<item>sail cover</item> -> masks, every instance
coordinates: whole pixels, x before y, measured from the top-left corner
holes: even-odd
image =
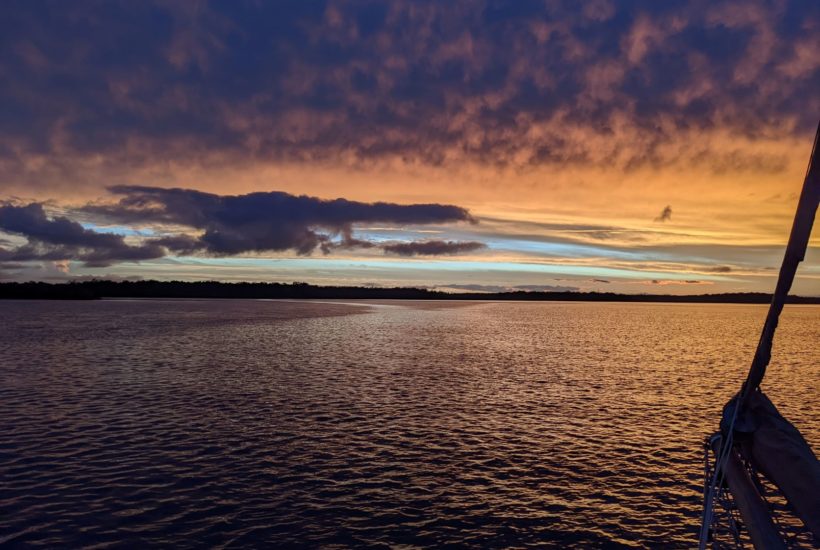
[[[751,424],[756,428],[742,439],[743,454],[754,464],[755,468],[776,484],[796,513],[816,538],[820,541],[820,462],[815,456],[811,448],[797,429],[779,413],[770,400],[760,391],[754,391],[747,396],[744,406]]]

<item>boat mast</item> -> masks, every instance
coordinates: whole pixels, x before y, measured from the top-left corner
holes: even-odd
[[[779,317],[794,279],[798,264],[804,259],[820,198],[820,159],[818,159],[818,138],[820,138],[820,125],[819,123],[809,163],[787,247],[770,307],[749,373],[741,391],[738,408],[750,392],[756,390],[762,381],[771,358],[772,343]]]
[[[739,412],[750,393],[757,390],[765,375],[766,369],[770,361],[774,334],[783,308],[800,262],[804,259],[820,198],[820,160],[818,156],[818,141],[820,137],[819,123],[792,228],[773,297],[751,367],[733,407],[724,409],[724,415],[731,411],[731,418],[724,416],[728,423],[726,427],[721,423],[724,438],[719,443],[719,450],[715,450],[717,457],[713,474],[705,495],[703,518],[699,538],[699,550],[706,550],[713,517],[713,506],[716,492],[725,479],[725,474],[732,474],[731,470],[735,452],[733,442],[734,428]],[[743,518],[761,528],[756,547],[768,548],[771,530],[766,528],[767,522],[754,519],[755,514],[746,513]],[[753,513],[755,506],[753,500],[743,497],[751,505],[745,507]],[[740,485],[737,480],[729,485],[733,494]],[[753,494],[755,490],[745,492],[741,495]]]

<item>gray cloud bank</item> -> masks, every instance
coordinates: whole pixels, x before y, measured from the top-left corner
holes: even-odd
[[[423,241],[400,243],[390,243],[382,245],[385,252],[402,256],[431,255],[437,255],[456,254],[466,252],[471,252],[486,248],[485,243],[474,241],[456,241],[434,240],[427,240]]]
[[[42,205],[34,203],[24,206],[4,205],[0,207],[0,231],[23,236],[27,239],[27,243],[15,248],[0,247],[0,263],[11,263],[37,261],[52,261],[75,260],[83,262],[87,267],[104,267],[116,262],[146,260],[163,256],[167,252],[161,246],[153,242],[140,245],[128,245],[122,235],[99,233],[85,228],[79,223],[64,217],[48,218]]]
[[[49,217],[42,204],[17,205],[9,203],[0,205],[0,232],[25,238],[27,242],[16,247],[7,245],[0,247],[0,262],[53,261],[76,260],[89,267],[103,267],[117,262],[147,260],[171,254],[201,254],[213,256],[231,256],[246,253],[278,252],[292,250],[305,256],[318,249],[325,253],[341,248],[381,248],[384,252],[407,256],[455,254],[484,248],[484,243],[430,240],[404,243],[374,243],[353,237],[353,225],[367,223],[402,225],[442,224],[459,222],[476,223],[467,210],[454,205],[424,204],[364,203],[342,199],[328,200],[279,192],[260,192],[243,195],[224,196],[187,189],[166,189],[142,186],[116,186],[109,190],[120,198],[114,203],[92,203],[74,212],[98,221],[129,226],[183,227],[192,231],[145,239],[131,245],[123,235],[94,231],[64,216]]]

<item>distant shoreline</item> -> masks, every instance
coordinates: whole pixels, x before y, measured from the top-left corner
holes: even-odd
[[[19,283],[0,283],[0,299],[89,300],[108,298],[175,298],[320,299],[473,300],[519,301],[641,302],[766,304],[770,302],[772,295],[764,293],[736,293],[685,295],[644,294],[624,294],[600,292],[551,292],[525,291],[486,293],[451,293],[420,288],[399,287],[387,288],[333,286],[319,286],[302,283],[229,283],[212,281],[192,282],[170,281],[119,281],[93,280],[80,282],[56,283],[33,282]],[[820,297],[789,296],[788,304],[820,304]]]

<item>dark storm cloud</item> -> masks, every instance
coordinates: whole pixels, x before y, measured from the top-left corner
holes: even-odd
[[[431,255],[449,255],[476,251],[487,247],[483,242],[469,241],[425,240],[413,242],[391,243],[380,246],[386,253],[404,256]]]
[[[91,204],[81,209],[83,213],[97,216],[112,222],[128,224],[163,224],[183,226],[203,232],[197,237],[182,235],[158,239],[155,243],[181,253],[200,251],[214,255],[234,255],[248,252],[293,250],[307,255],[319,247],[326,253],[335,248],[371,247],[376,245],[352,237],[352,224],[383,223],[398,225],[462,222],[476,223],[467,210],[453,205],[429,204],[402,205],[382,202],[365,203],[341,199],[327,200],[306,196],[297,196],[282,192],[259,192],[242,195],[224,196],[187,189],[168,189],[140,186],[115,186],[109,191],[121,197],[115,204]],[[476,248],[482,243],[441,243],[434,242],[406,243],[426,251],[405,253],[443,254]],[[384,247],[389,252],[402,253],[400,245],[394,245],[400,248]]]
[[[103,267],[122,261],[137,261],[161,257],[166,253],[165,249],[154,243],[147,243],[140,245],[129,245],[121,235],[98,233],[85,228],[80,224],[65,217],[48,218],[42,205],[35,203],[23,206],[8,204],[0,205],[0,231],[26,238],[27,242],[16,247],[0,248],[0,262],[7,266],[18,262],[79,260],[89,267]]]
[[[726,1],[620,3],[460,1],[419,0],[391,2],[104,2],[6,2],[0,22],[0,161],[4,172],[32,170],[28,157],[52,154],[50,167],[59,173],[67,159],[82,156],[132,164],[191,158],[278,159],[300,162],[345,157],[362,160],[391,156],[437,164],[458,158],[503,164],[610,163],[613,152],[623,157],[626,168],[667,163],[684,153],[663,148],[679,131],[724,128],[754,139],[776,127],[795,134],[810,132],[820,111],[819,2],[812,0],[734,3]],[[694,145],[687,158],[691,163],[706,163],[717,169],[783,170],[784,159],[762,153],[716,152]],[[589,140],[589,133],[612,138],[607,152]],[[638,145],[626,140],[639,134]]]
[[[278,192],[262,192],[233,196],[223,196],[185,189],[164,189],[140,186],[118,186],[110,190],[121,198],[115,203],[93,203],[74,211],[76,215],[133,226],[150,225],[183,227],[199,234],[195,235],[181,233],[151,238],[141,238],[139,244],[129,244],[123,235],[94,231],[65,216],[49,216],[41,203],[22,205],[0,202],[0,232],[24,238],[27,242],[16,245],[6,239],[0,243],[0,265],[7,267],[24,262],[43,261],[60,262],[68,260],[82,261],[87,267],[102,267],[118,262],[147,260],[174,254],[180,255],[195,254],[226,256],[255,252],[295,250],[298,254],[309,254],[318,248],[326,254],[336,249],[375,248],[404,256],[456,254],[485,247],[481,242],[427,241],[403,243],[376,243],[356,238],[353,234],[353,224],[370,223],[401,225],[460,222],[476,223],[467,210],[453,205],[425,204],[362,203],[343,199],[327,200]]]

